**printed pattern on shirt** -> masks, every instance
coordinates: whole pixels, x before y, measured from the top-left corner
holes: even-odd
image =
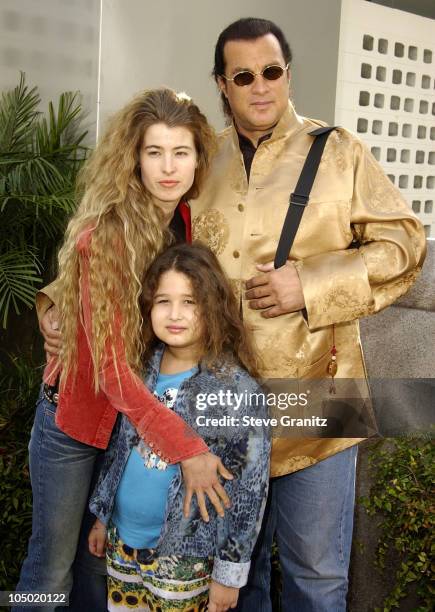
[[[166,470],[169,464],[162,459],[141,439],[136,447],[136,448],[143,460],[145,468],[151,469]],[[173,409],[179,389],[170,387],[164,391],[163,395],[159,395],[156,391],[154,394],[160,402],[162,402],[167,408]]]

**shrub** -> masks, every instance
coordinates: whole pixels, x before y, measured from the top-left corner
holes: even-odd
[[[376,565],[382,572],[386,559],[396,558],[395,585],[384,601],[381,608],[376,608],[376,612],[389,612],[394,608],[398,608],[401,599],[407,596],[413,587],[422,603],[415,612],[431,611],[435,595],[435,589],[431,583],[434,569],[432,558],[435,551],[434,530],[434,517],[435,447],[431,438],[423,442],[420,437],[415,439],[399,439],[380,441],[369,454],[370,470],[373,476],[373,483],[369,495],[361,500],[369,515],[379,517],[380,536],[376,553]]]
[[[18,579],[20,567],[25,554],[31,530],[32,498],[28,470],[28,443],[34,415],[34,408],[41,379],[41,372],[22,358],[9,357],[9,364],[3,365],[0,371],[0,527],[0,540],[2,544],[2,551],[0,559],[0,590],[13,590]]]

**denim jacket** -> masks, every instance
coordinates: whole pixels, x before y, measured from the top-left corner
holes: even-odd
[[[207,504],[210,520],[207,524],[201,519],[196,497],[192,502],[189,518],[183,516],[184,487],[180,469],[173,479],[169,489],[165,519],[155,553],[158,556],[171,556],[214,557],[212,579],[224,585],[238,588],[246,584],[249,571],[251,554],[260,529],[266,502],[269,478],[270,435],[263,419],[267,418],[267,409],[261,387],[243,368],[228,362],[213,371],[200,363],[198,372],[181,384],[173,409],[204,439],[211,452],[220,457],[235,478],[223,485],[231,501],[231,508],[226,510],[223,518],[219,517],[207,499]],[[127,417],[122,415],[113,434],[99,479],[90,502],[90,509],[104,524],[108,524],[113,510],[115,495],[131,450],[139,441],[139,436]],[[159,345],[148,365],[145,381],[150,390],[154,391],[165,346]],[[220,419],[219,424],[207,422],[207,418]],[[220,405],[217,405],[212,394],[216,394]],[[260,420],[253,423],[252,416]],[[206,406],[206,394],[210,403]]]

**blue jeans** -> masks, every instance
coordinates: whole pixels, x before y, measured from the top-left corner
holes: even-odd
[[[89,610],[93,612],[107,612],[107,589],[106,558],[98,558],[89,552],[88,543],[88,534],[95,521],[95,516],[86,508],[82,523],[80,536],[73,568],[73,574],[74,578],[73,587],[70,596],[70,612],[83,612]],[[95,464],[90,490],[92,494],[95,485],[104,459],[104,453],[101,453],[98,457]]]
[[[355,477],[357,446],[353,446],[310,467],[286,476],[271,479],[268,502],[261,532],[254,551],[248,585],[241,590],[237,610],[241,612],[272,612],[270,592],[271,564],[271,551],[274,534],[277,542],[282,574],[282,589],[281,600],[282,612],[345,612],[353,524]]]
[[[29,446],[30,473],[33,497],[32,532],[28,547],[28,553],[21,570],[20,580],[15,590],[27,591],[70,592],[72,585],[72,567],[76,553],[82,520],[88,497],[91,480],[98,449],[76,441],[59,430],[55,423],[55,406],[46,400],[41,393],[36,408],[36,413]],[[22,607],[23,612],[34,610],[52,610],[53,606]],[[14,610],[22,610],[18,607]]]

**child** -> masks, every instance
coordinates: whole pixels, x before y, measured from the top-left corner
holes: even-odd
[[[256,374],[255,356],[229,282],[211,251],[203,245],[175,245],[156,258],[146,275],[143,311],[147,367],[146,382],[149,388],[203,437],[212,452],[219,456],[235,479],[225,482],[225,489],[232,502],[232,508],[218,517],[213,507],[208,503],[209,522],[201,521],[199,509],[206,504],[203,498],[196,500],[189,518],[183,517],[183,484],[178,465],[169,465],[156,447],[151,448],[142,441],[126,417],[122,417],[112,438],[101,475],[90,504],[91,510],[98,518],[89,536],[90,551],[101,556],[107,539],[109,610],[206,610],[222,612],[236,606],[239,590],[247,581],[251,555],[261,524],[268,489],[270,444],[265,425],[254,427],[249,417],[265,418],[267,414],[260,387],[251,376]],[[210,488],[209,497],[217,495]]]

